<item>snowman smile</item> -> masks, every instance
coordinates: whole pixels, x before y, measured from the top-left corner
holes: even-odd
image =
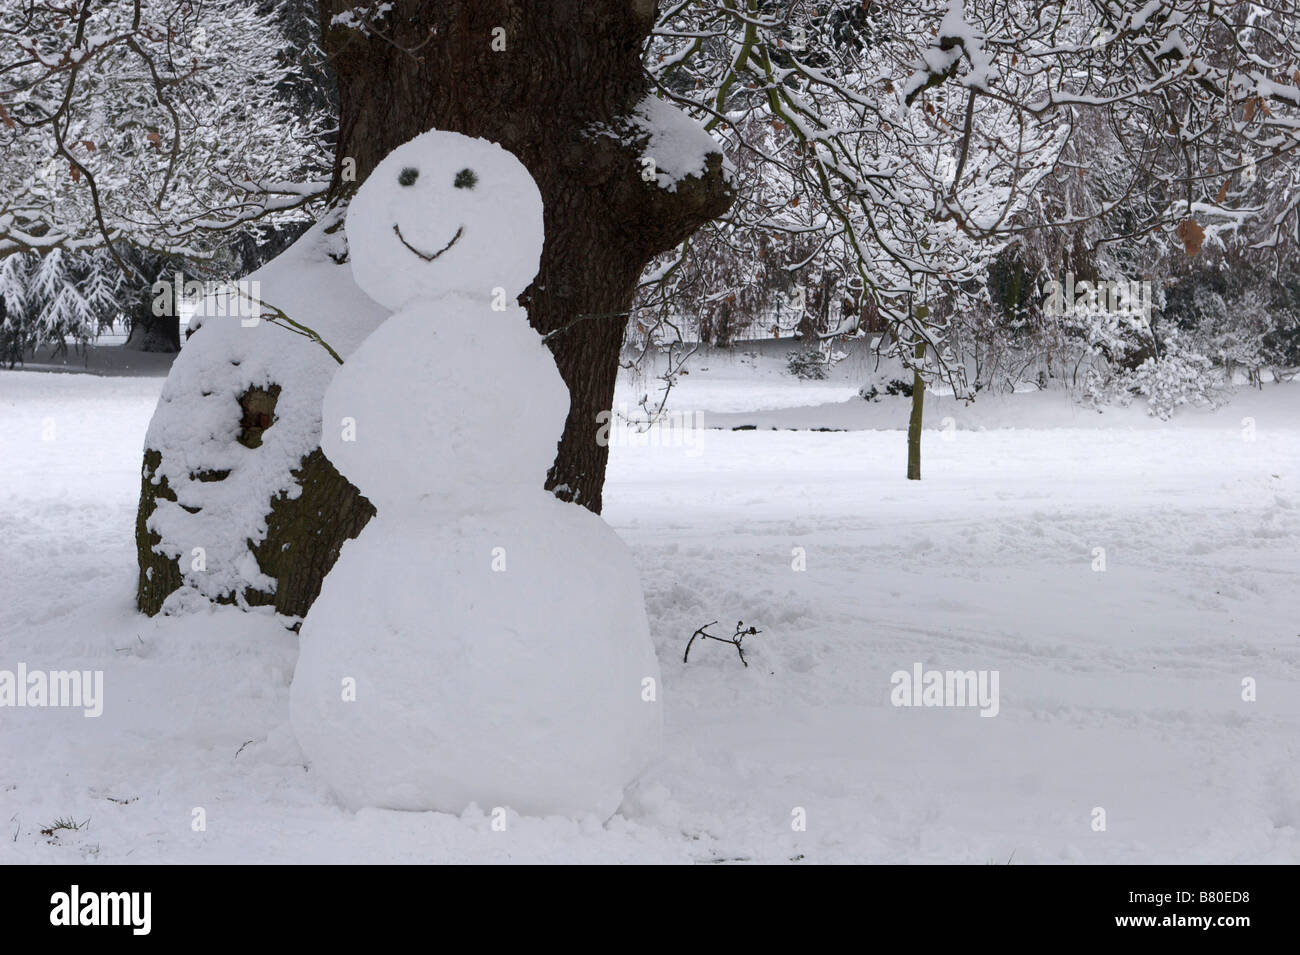
[[[459,227],[450,241],[437,252],[430,254],[423,251],[410,244],[404,237],[398,224],[394,223],[393,230],[403,245],[422,259],[426,261],[433,261],[453,246],[463,234],[464,226]]]

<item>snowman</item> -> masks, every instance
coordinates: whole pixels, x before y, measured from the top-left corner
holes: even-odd
[[[637,574],[625,545],[599,517],[542,490],[569,408],[568,392],[547,348],[514,301],[536,274],[543,242],[543,205],[536,185],[520,161],[494,142],[433,130],[392,151],[358,190],[345,219],[352,269],[361,290],[394,313],[349,356],[324,395],[322,449],[335,466],[371,500],[378,512],[358,537],[346,543],[302,626],[290,702],[292,727],[313,768],[346,806],[460,812],[473,803],[486,810],[504,806],[526,815],[611,816],[660,745],[659,675]]]

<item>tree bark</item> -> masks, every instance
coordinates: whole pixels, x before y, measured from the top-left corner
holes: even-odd
[[[268,503],[267,536],[251,549],[260,569],[278,582],[273,594],[247,589],[237,597],[249,606],[273,605],[281,615],[303,617],[319,594],[324,577],[336,561],[343,543],[356,536],[375,513],[373,505],[335,469],[319,448],[310,453],[293,473],[303,492],[295,499],[282,495]],[[146,526],[158,499],[176,500],[165,478],[152,482],[161,461],[161,451],[146,448],[135,534],[138,558],[137,608],[151,616],[159,613],[167,597],[184,583],[179,562],[153,549],[162,540]],[[260,422],[246,420],[241,430],[240,442],[248,444],[250,434],[260,443]],[[233,593],[218,603],[236,603]],[[223,480],[225,474],[212,474],[211,480]]]

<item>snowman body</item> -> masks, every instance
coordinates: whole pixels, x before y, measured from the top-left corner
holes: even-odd
[[[396,310],[341,367],[324,397],[322,446],[327,458],[373,502],[378,513],[356,539],[345,544],[303,626],[290,703],[292,727],[312,765],[347,806],[460,812],[472,803],[535,815],[610,816],[658,749],[662,727],[657,695],[659,677],[638,577],[626,547],[599,517],[542,490],[568,411],[568,393],[549,352],[514,300],[536,273],[542,242],[542,204],[534,182],[517,159],[493,143],[435,130],[399,147],[376,168],[351,203],[346,224],[354,275],[367,295]]]

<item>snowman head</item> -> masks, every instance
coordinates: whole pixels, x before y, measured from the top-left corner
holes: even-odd
[[[451,132],[436,130],[424,133],[392,151],[366,179],[351,202],[345,221],[354,280],[372,299],[396,311],[414,300],[457,293],[489,301],[503,290],[506,301],[515,299],[536,275],[543,242],[543,203],[535,182],[520,161],[496,143]]]

